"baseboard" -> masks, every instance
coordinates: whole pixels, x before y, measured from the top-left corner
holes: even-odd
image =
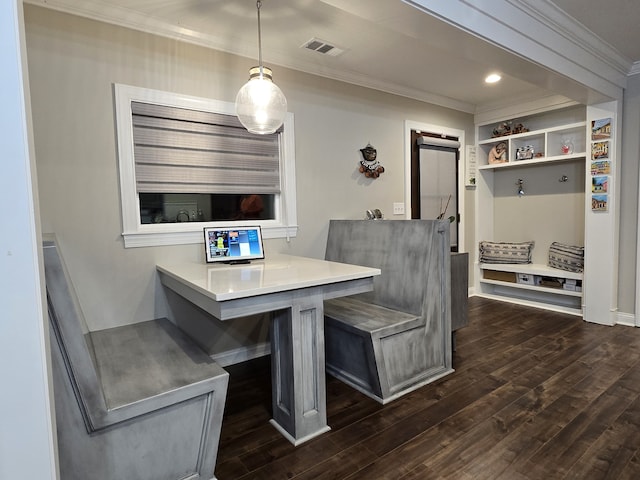
[[[635,327],[636,326],[636,319],[634,314],[621,312],[617,312],[616,315],[616,324]]]

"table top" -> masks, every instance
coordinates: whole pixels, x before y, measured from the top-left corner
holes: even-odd
[[[263,260],[255,260],[248,264],[229,265],[225,264],[210,264],[198,262],[162,263],[157,264],[157,270],[217,301],[223,301],[322,285],[371,277],[380,275],[380,269],[303,257],[280,254],[273,254]]]

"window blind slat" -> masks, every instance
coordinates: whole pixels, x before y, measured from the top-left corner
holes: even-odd
[[[171,190],[167,189],[165,193],[176,193],[175,189],[180,185],[182,190],[201,185],[217,186],[221,188],[225,186],[233,187],[234,191],[242,190],[257,193],[253,190],[260,189],[261,193],[274,193],[280,190],[278,171],[244,171],[240,172],[226,169],[196,168],[186,168],[178,166],[136,165],[136,181],[139,192],[150,192],[149,188],[155,188],[154,184],[164,184],[173,186]]]
[[[201,133],[182,132],[141,128],[134,128],[134,141],[135,145],[146,145],[177,149],[190,149],[257,154],[268,156],[278,156],[278,146],[277,142],[266,144],[247,142],[234,137],[227,137],[219,135],[212,135]]]
[[[132,113],[135,118],[136,115],[163,118],[169,118],[179,120],[195,121],[205,123],[222,125],[235,128],[246,131],[237,118],[229,115],[211,112],[208,112],[164,105],[139,102],[134,101],[131,104]]]
[[[137,129],[143,130],[147,129],[151,131],[158,130],[164,133],[171,132],[199,133],[205,135],[216,136],[229,139],[232,141],[246,145],[252,150],[258,152],[262,151],[266,153],[271,152],[278,144],[278,135],[272,135],[258,136],[253,133],[251,137],[247,137],[243,132],[238,132],[226,126],[206,124],[196,122],[182,121],[167,119],[134,116],[133,119],[134,130]]]
[[[264,191],[258,187],[253,187],[249,190],[247,186],[196,184],[152,183],[154,184],[146,184],[142,193],[160,193],[165,194],[169,192],[174,194],[193,193],[194,189],[203,194],[236,194],[240,195],[257,194],[268,194],[273,193],[267,190]]]
[[[138,102],[132,102],[133,135],[137,192],[142,193],[280,193],[280,134],[261,136],[248,133],[234,116]]]
[[[279,161],[277,157],[268,157],[246,154],[244,155],[225,152],[218,152],[191,150],[176,150],[144,146],[135,146],[134,150],[136,159],[136,163],[143,164],[198,166],[221,168],[233,166],[234,169],[238,169],[247,170],[251,169],[258,170],[279,170]]]

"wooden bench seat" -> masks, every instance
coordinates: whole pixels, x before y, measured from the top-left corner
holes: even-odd
[[[326,371],[383,404],[452,372],[451,361],[450,260],[447,223],[421,220],[368,221],[332,220],[330,224],[325,259],[379,268],[383,273],[374,279],[374,291],[324,302]]]
[[[366,332],[371,335],[379,335],[383,332],[390,334],[396,333],[411,328],[415,328],[423,323],[421,317],[416,315],[388,308],[378,305],[367,303],[352,297],[345,297],[327,301],[324,308],[325,315],[333,319],[338,320],[345,324],[345,328],[352,327],[354,331],[361,331]]]
[[[51,348],[60,471],[64,480],[110,480],[131,479],[150,480],[213,479],[229,375],[179,329],[164,318],[92,332],[88,331],[73,288],[54,240],[49,238],[44,241],[45,278],[51,334]]]

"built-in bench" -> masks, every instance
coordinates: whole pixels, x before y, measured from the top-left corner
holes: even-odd
[[[44,258],[46,287],[51,334],[51,348],[60,471],[64,480],[112,480],[133,479],[146,480],[213,479],[229,375],[167,319],[159,319],[92,332],[88,331],[72,285],[54,239],[47,237],[44,242]]]
[[[583,272],[571,272],[554,268],[544,264],[503,264],[479,263],[480,277],[479,282],[484,290],[478,294],[485,297],[526,305],[538,307],[575,315],[582,315],[582,290]]]
[[[325,260],[341,262],[380,268],[382,274],[374,279],[374,291],[324,302],[326,371],[383,404],[452,372],[449,226],[447,222],[424,220],[330,220]]]

